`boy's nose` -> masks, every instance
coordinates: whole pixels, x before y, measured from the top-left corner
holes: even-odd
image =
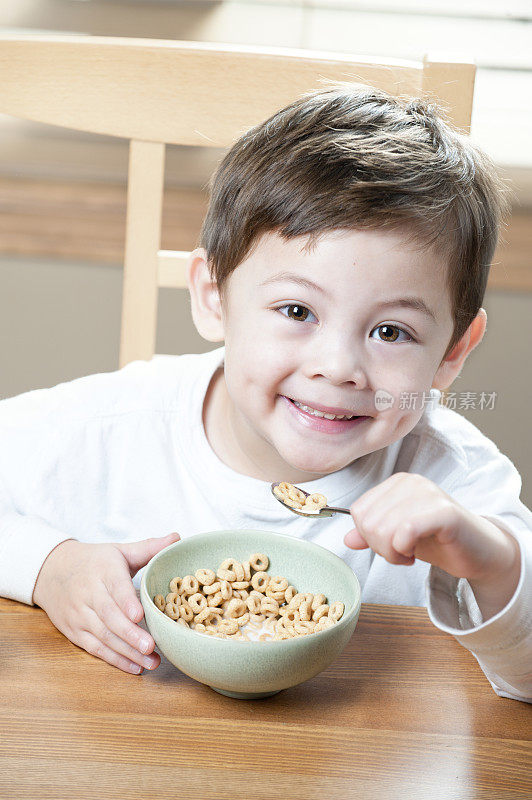
[[[316,348],[314,355],[310,360],[314,376],[322,376],[333,385],[339,385],[345,383],[350,383],[359,390],[368,387],[367,376],[359,354],[350,349]]]

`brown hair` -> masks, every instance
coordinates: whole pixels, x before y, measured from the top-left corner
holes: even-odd
[[[221,161],[209,182],[210,202],[200,235],[200,244],[206,251],[212,280],[216,280],[222,299],[230,273],[248,256],[263,234],[273,230],[286,239],[309,234],[308,248],[313,246],[321,234],[337,229],[406,229],[421,247],[434,247],[449,263],[448,282],[455,326],[445,357],[463,335],[481,307],[501,223],[509,210],[508,190],[490,158],[448,122],[444,111],[435,104],[418,98],[395,97],[383,91],[354,83],[334,83],[331,88],[306,94],[241,136]]]

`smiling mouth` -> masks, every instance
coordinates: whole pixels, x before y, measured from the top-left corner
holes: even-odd
[[[290,402],[303,411],[310,415],[331,420],[352,420],[362,418],[358,415],[348,414],[335,414],[324,412],[301,403],[291,398],[287,397]]]

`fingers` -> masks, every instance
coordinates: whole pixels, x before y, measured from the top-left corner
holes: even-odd
[[[138,674],[144,669],[155,669],[160,664],[160,656],[153,652],[155,643],[151,635],[132,622],[123,609],[130,609],[133,605],[138,604],[142,613],[142,607],[136,596],[132,583],[126,571],[124,576],[119,575],[114,582],[107,577],[107,583],[100,581],[94,585],[90,597],[86,599],[78,619],[78,628],[68,635],[71,640],[80,645],[90,653],[127,672]]]
[[[125,577],[120,576],[115,582],[108,578],[104,580],[105,589],[126,617],[134,623],[140,622],[144,615],[144,611],[133,586],[132,582]]]
[[[90,654],[105,661],[111,665],[118,668],[123,671],[132,674],[140,674],[143,670],[142,666],[122,655],[106,645],[91,633],[85,630],[75,637],[70,637],[72,641]]]
[[[113,596],[104,589],[100,597],[95,598],[94,610],[98,618],[105,628],[106,628],[141,654],[147,654],[152,652],[156,644],[150,634],[131,622],[114,599]],[[92,631],[97,635],[96,631]]]
[[[88,617],[87,632],[96,638],[102,646],[100,649],[105,655],[117,659],[125,658],[128,661],[143,668],[150,669],[156,668],[160,662],[160,656],[157,654],[141,654],[137,648],[121,638],[112,628],[119,627],[118,621],[111,619],[108,626],[94,611]],[[138,628],[140,634],[145,633]],[[108,657],[104,657],[104,660],[108,661]]]
[[[115,545],[126,558],[132,576],[141,568],[146,565],[151,558],[164,548],[180,539],[180,535],[175,531],[163,537],[150,538],[136,542]]]
[[[458,506],[434,484],[420,475],[398,473],[367,492],[351,505],[350,510],[357,529],[348,533],[344,539],[346,546],[356,549],[363,549],[364,543],[392,564],[401,565],[412,565],[417,557],[434,563],[433,559],[438,557],[438,548],[450,544],[456,536]]]
[[[344,541],[347,546],[353,549],[361,549],[368,547],[392,564],[399,565],[412,565],[415,561],[415,549],[418,533],[411,522],[425,497],[427,489],[421,476],[398,473],[366,492],[351,505],[350,509],[356,528],[345,536]]]
[[[349,548],[354,549],[367,549],[369,546],[364,539],[356,529],[352,529],[354,530],[349,531],[344,538],[344,542]]]

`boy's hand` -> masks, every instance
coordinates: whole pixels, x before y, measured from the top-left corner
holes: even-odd
[[[172,533],[165,537],[153,538],[127,544],[100,544],[82,543],[76,540],[66,540],[53,549],[44,562],[36,582],[33,595],[33,602],[43,608],[54,625],[75,644],[112,665],[126,672],[139,674],[143,668],[153,669],[160,664],[160,656],[153,652],[155,643],[151,635],[137,625],[144,615],[142,606],[137,596],[131,579],[157,552],[181,538],[178,533]]]
[[[412,565],[416,558],[437,566],[455,577],[468,579],[485,619],[503,608],[511,598],[518,583],[520,572],[520,555],[518,543],[490,521],[464,508],[429,479],[413,473],[397,473],[366,492],[351,505],[350,509],[356,528],[346,534],[344,541],[346,546],[356,549],[370,548],[393,564]]]

